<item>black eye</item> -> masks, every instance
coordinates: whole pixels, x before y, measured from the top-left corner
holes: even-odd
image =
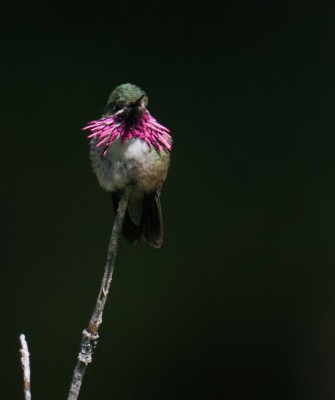
[[[121,108],[121,107],[115,104],[114,104],[112,108],[112,111],[115,112],[119,111]]]
[[[103,111],[103,113],[104,115],[117,112],[118,111],[122,108],[117,105],[118,104],[112,103],[108,103],[105,107]]]

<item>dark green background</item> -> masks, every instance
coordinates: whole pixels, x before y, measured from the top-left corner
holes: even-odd
[[[161,123],[171,128],[174,140],[171,168],[162,195],[166,242],[158,252],[144,243],[133,248],[121,240],[113,283],[93,363],[87,370],[80,399],[148,400],[181,399],[330,399],[335,397],[335,257],[334,88],[334,10],[330,2],[284,1],[277,5],[269,1],[222,2],[220,10],[209,2],[172,4],[112,1],[105,3],[55,5],[9,4],[2,11],[1,56],[1,328],[0,363],[1,398],[7,400],[22,398],[18,335],[23,332],[27,335],[31,352],[33,399],[65,399],[78,352],[81,334],[91,314],[102,276],[113,217],[110,195],[101,190],[90,167],[87,141],[80,128],[88,121],[99,117],[110,91],[121,82],[134,82],[149,94],[149,110]]]

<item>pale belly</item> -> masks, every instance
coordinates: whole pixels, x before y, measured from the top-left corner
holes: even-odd
[[[90,153],[93,169],[102,188],[108,191],[122,190],[130,186],[142,192],[150,192],[156,190],[162,183],[165,179],[169,165],[169,153],[163,151],[158,153],[154,148],[150,148],[146,142],[137,138],[121,144],[120,139],[117,140],[110,146],[106,155],[102,157],[103,146],[96,148],[94,138],[91,142],[91,148]]]

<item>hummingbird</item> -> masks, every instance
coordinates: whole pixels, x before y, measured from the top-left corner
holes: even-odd
[[[122,193],[126,190],[130,191],[122,232],[124,236],[130,244],[135,244],[142,238],[155,248],[159,248],[163,241],[163,224],[160,197],[162,185],[166,178],[169,166],[172,143],[172,139],[169,129],[158,123],[147,110],[148,98],[145,92],[135,84],[126,83],[118,86],[111,92],[101,118],[88,123],[82,130],[90,130],[90,154],[93,170],[101,187],[112,194],[113,207],[116,213]]]

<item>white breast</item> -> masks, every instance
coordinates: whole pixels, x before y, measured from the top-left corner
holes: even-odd
[[[116,159],[119,157],[126,159],[133,159],[140,163],[146,162],[146,158],[150,149],[146,142],[138,138],[136,138],[121,145],[119,138],[115,144],[116,147],[114,148],[114,143],[111,147],[110,151],[113,155],[112,154],[112,158]]]
[[[109,147],[106,156],[102,156],[103,146],[97,147],[95,146],[96,141],[92,139],[91,146],[91,158],[94,171],[96,174],[100,184],[106,191],[113,191],[117,189],[121,189],[135,181],[138,176],[139,172],[148,162],[150,148],[146,142],[137,138],[122,144],[119,138]]]

